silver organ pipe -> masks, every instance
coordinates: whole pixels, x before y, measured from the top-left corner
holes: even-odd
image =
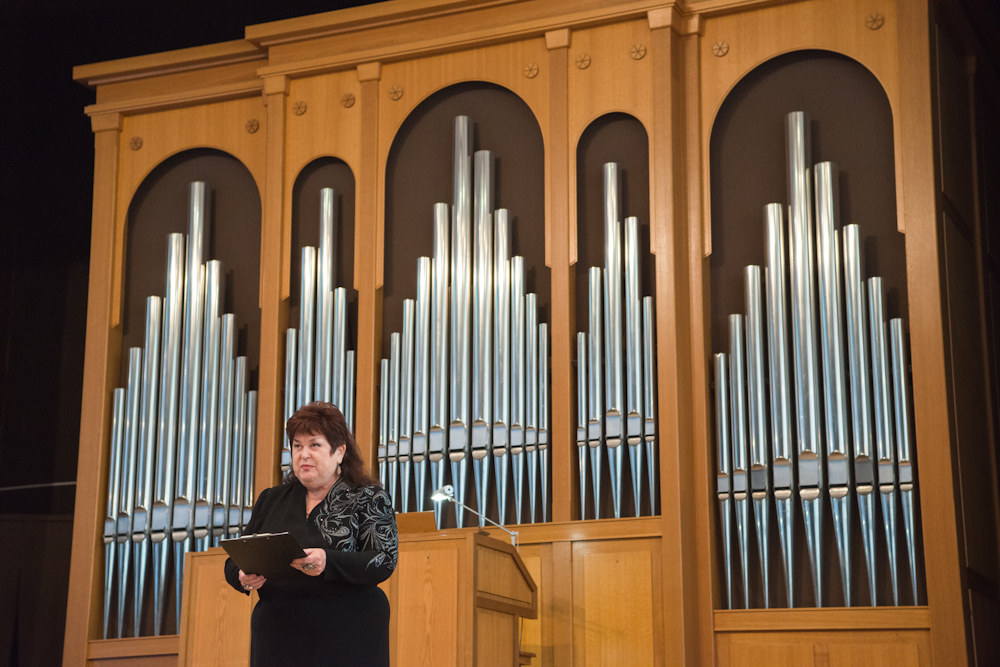
[[[455,119],[454,137],[453,206],[451,262],[452,271],[451,284],[452,316],[450,418],[448,441],[449,458],[452,464],[452,479],[458,503],[466,503],[466,486],[469,449],[470,445],[469,434],[471,316],[472,210],[473,205],[472,170],[472,122],[468,116],[460,116]],[[461,505],[455,504],[457,526],[462,528],[464,511]]]
[[[822,548],[821,541],[824,453],[821,446],[820,425],[820,383],[816,347],[813,267],[812,194],[810,173],[811,155],[809,116],[803,112],[792,112],[786,118],[786,150],[788,173],[790,253],[792,332],[796,405],[796,430],[798,437],[798,482],[806,533],[806,541],[812,575],[815,606],[822,606]]]
[[[492,217],[494,188],[493,177],[493,156],[490,151],[480,150],[475,153],[473,224],[474,232],[473,295],[473,311],[471,449],[477,507],[485,515],[489,485],[489,470],[492,451],[490,440],[492,432],[493,349],[493,251],[494,234]],[[479,521],[481,527],[485,525],[485,519],[481,517]]]
[[[126,398],[126,389],[114,389],[113,397],[111,439],[108,480],[108,492],[104,535],[105,553],[105,576],[103,634],[104,639],[109,638],[109,626],[111,615],[116,555],[116,512],[119,502],[122,478],[121,464],[124,434]],[[119,582],[119,588],[124,583]]]
[[[117,581],[116,637],[126,634],[127,590],[132,587],[131,631],[137,636],[143,632],[143,617],[151,614],[153,634],[165,633],[167,603],[172,585],[179,622],[185,553],[209,546],[211,536],[240,530],[252,501],[253,448],[255,441],[256,393],[250,410],[249,396],[243,393],[237,415],[228,407],[232,392],[224,381],[231,372],[235,326],[234,315],[219,316],[222,267],[217,260],[204,261],[208,230],[207,186],[199,181],[190,184],[189,233],[168,235],[166,297],[147,297],[144,347],[129,350],[127,389],[115,390],[122,398],[113,415],[115,427],[111,461],[114,469],[108,488],[116,493],[104,534],[110,541],[107,576],[116,571],[118,576],[105,583],[106,630],[110,636],[112,590]],[[222,441],[243,447],[238,454],[220,449]],[[246,361],[241,358],[242,378],[247,378]],[[147,587],[152,591],[151,605],[146,595]]]
[[[875,423],[878,483],[883,512],[883,523],[889,555],[890,578],[894,604],[898,606],[899,598],[897,570],[896,525],[896,473],[892,407],[890,395],[889,352],[886,340],[886,326],[883,315],[882,286],[880,276],[868,279],[869,314]]]
[[[314,397],[319,401],[341,403],[335,400],[337,383],[335,379],[337,371],[343,369],[343,356],[334,356],[335,314],[331,293],[334,288],[336,222],[335,213],[335,191],[331,188],[323,188],[320,192],[320,230],[316,277],[317,303],[319,307],[317,314],[317,323]]]
[[[315,277],[316,259],[315,247],[307,246],[302,248],[301,257],[300,304],[299,351],[299,364],[297,376],[298,392],[297,402],[300,407],[313,401],[314,352],[316,287]]]
[[[777,527],[784,571],[785,589],[789,607],[793,607],[794,591],[793,543],[794,515],[793,491],[796,472],[792,439],[786,314],[784,220],[781,204],[769,204],[764,207],[766,268],[765,275],[767,301],[772,453],[772,480],[776,509]]]
[[[411,457],[413,386],[414,323],[415,313],[415,301],[407,298],[404,302],[403,317],[403,325],[399,397],[398,455],[400,471],[400,504],[402,512],[407,512],[409,508]]]
[[[284,422],[288,421],[297,409],[297,354],[298,330],[290,327],[286,332],[286,353],[285,376],[284,409]],[[281,475],[287,474],[291,469],[291,454],[290,443],[286,436],[283,440],[280,461]]]
[[[525,452],[526,471],[529,501],[528,519],[530,523],[535,523],[537,496],[537,477],[538,473],[537,446],[538,398],[537,394],[538,380],[538,342],[537,297],[533,292],[525,296]]]
[[[782,204],[764,206],[766,268],[764,272],[769,382],[763,378],[763,342],[759,267],[746,266],[746,346],[738,342],[744,331],[743,314],[730,315],[730,355],[715,354],[715,388],[720,506],[728,605],[732,608],[732,586],[736,565],[729,534],[732,519],[727,504],[733,503],[746,601],[752,598],[747,572],[747,520],[740,506],[748,490],[754,500],[761,562],[766,563],[767,526],[760,518],[771,515],[767,505],[774,500],[788,605],[794,604],[793,569],[797,548],[803,548],[812,569],[814,604],[822,606],[824,588],[821,535],[824,495],[829,495],[844,604],[850,607],[856,569],[851,546],[853,499],[857,500],[866,582],[871,605],[876,605],[876,576],[875,497],[881,498],[885,551],[894,604],[899,604],[896,505],[901,504],[913,603],[918,599],[916,531],[913,494],[915,486],[903,321],[897,318],[885,323],[881,277],[863,277],[860,228],[850,224],[839,230],[838,166],[828,161],[810,165],[809,115],[798,112],[787,115],[786,130],[789,183],[789,266],[787,274]],[[805,544],[797,541],[792,500],[796,490],[802,503]],[[764,570],[762,597],[766,607],[770,601],[768,575]],[[791,281],[787,297],[785,291],[786,274]],[[794,366],[788,362],[790,344]],[[798,447],[791,446],[794,431]],[[818,293],[819,308],[812,302]],[[791,321],[786,320],[790,302]]]
[[[605,217],[604,319],[605,351],[604,349],[606,406],[604,430],[606,446],[609,458],[611,492],[615,518],[621,518],[622,453],[624,397],[624,364],[622,350],[622,277],[621,254],[622,236],[618,200],[620,185],[620,175],[616,163],[605,163],[604,168]]]
[[[905,539],[908,559],[913,604],[919,604],[918,598],[916,540],[916,532],[914,508],[914,491],[915,473],[910,441],[910,416],[908,380],[908,368],[902,320],[894,317],[890,322],[893,384],[893,398],[895,419],[899,489],[903,515]]]
[[[400,497],[396,492],[397,488],[399,461],[399,428],[401,353],[402,342],[400,333],[392,333],[390,338],[389,411],[388,415],[389,419],[386,457],[388,472],[388,491],[394,502],[394,507],[399,508],[400,504]]]
[[[525,444],[525,390],[526,386],[525,341],[525,313],[524,268],[523,257],[518,256],[511,258],[511,365],[511,419],[510,440],[511,462],[513,482],[513,500],[516,524],[522,523],[523,485],[524,474],[523,465],[523,456]]]
[[[828,486],[840,567],[845,606],[851,606],[851,518],[849,441],[847,435],[847,402],[842,329],[840,263],[836,226],[839,215],[839,186],[837,166],[829,161],[815,165],[816,220],[817,238],[817,271],[819,282],[820,312],[820,336],[823,365],[823,384]]]
[[[657,379],[654,352],[655,347],[654,334],[654,315],[653,298],[649,296],[643,298],[643,336],[644,420],[644,426],[643,430],[646,452],[646,459],[648,470],[648,491],[651,516],[656,514],[656,495],[657,488],[656,477],[656,385]]]
[[[415,492],[417,512],[424,511],[427,473],[429,415],[430,339],[432,260],[427,257],[420,257],[418,263],[414,358],[414,372],[413,393],[414,397],[413,420],[412,457],[414,464]]]
[[[603,385],[603,357],[601,271],[599,267],[591,267],[589,274],[589,306],[588,393],[589,397],[588,424],[588,445],[590,449],[591,476],[595,518],[600,518],[601,510],[601,483],[603,454],[602,449],[604,434]]]
[[[736,522],[737,541],[740,560],[743,586],[744,608],[749,608],[749,566],[748,561],[749,551],[748,472],[744,351],[744,315],[733,314],[729,316],[730,366],[730,391],[732,434],[732,489]]]
[[[625,434],[628,446],[635,515],[641,515],[643,439],[644,422],[642,413],[643,407],[643,351],[642,298],[640,288],[640,250],[637,217],[631,216],[625,219],[625,283],[626,367],[626,405]]]
[[[510,453],[509,442],[511,387],[511,344],[510,240],[509,215],[507,209],[498,209],[494,214],[494,354],[493,418],[492,441],[494,461],[495,483],[499,522],[505,524],[507,513],[508,470]]]
[[[851,383],[851,407],[854,448],[854,476],[866,563],[871,604],[876,606],[875,527],[875,459],[872,448],[871,401],[869,374],[867,318],[862,277],[860,242],[860,231],[857,225],[848,225],[843,228],[844,244],[844,273],[846,297],[845,301],[848,331],[849,367]]]
[[[538,360],[538,444],[540,460],[541,522],[548,522],[548,474],[550,458],[549,447],[549,415],[548,392],[548,324],[543,322],[538,324],[538,347],[539,351]]]
[[[431,486],[436,489],[443,485],[445,477],[447,444],[449,379],[448,354],[450,252],[450,205],[438,202],[433,210],[434,240],[432,299],[430,398],[429,459],[431,466]],[[437,527],[441,526],[441,504],[437,503],[434,510]]]
[[[548,328],[538,321],[537,295],[526,293],[524,257],[512,256],[510,214],[506,209],[494,209],[494,155],[488,150],[473,151],[473,120],[461,115],[454,120],[453,204],[438,203],[434,208],[434,255],[418,259],[417,296],[413,309],[404,302],[404,329],[413,328],[413,373],[401,372],[396,390],[394,346],[390,351],[389,390],[380,420],[380,439],[385,438],[385,473],[392,485],[393,445],[393,391],[413,394],[411,454],[418,510],[425,504],[425,462],[429,462],[432,489],[443,485],[449,468],[457,499],[464,504],[471,494],[481,513],[491,513],[495,501],[498,521],[505,522],[512,507],[515,522],[546,520],[548,497]],[[456,505],[456,524],[463,526],[463,509]],[[441,527],[441,504],[435,505],[435,519]],[[473,490],[466,489],[471,476]]]
[[[144,346],[144,360],[140,414],[140,438],[138,446],[135,506],[133,515],[134,601],[133,627],[137,635],[141,626],[141,616],[144,608],[145,592],[151,530],[151,513],[157,427],[156,417],[159,393],[160,347],[162,328],[162,298],[150,295],[147,299]]]
[[[753,506],[758,550],[762,571],[764,606],[770,608],[769,532],[771,487],[770,460],[767,452],[766,413],[764,390],[763,331],[761,301],[761,272],[759,266],[751,265],[744,268],[746,311],[746,379],[749,448],[750,456],[748,474],[749,490]]]
[[[131,559],[132,535],[132,521],[138,473],[137,459],[140,442],[140,404],[142,392],[143,348],[131,348],[129,352],[129,364],[123,439],[121,492],[117,509],[116,542],[118,577],[117,636],[122,637],[125,618],[125,604]]]
[[[166,297],[164,303],[164,330],[162,348],[159,424],[157,447],[157,470],[152,518],[152,534],[154,577],[154,635],[162,635],[166,605],[166,591],[171,548],[168,543],[170,538],[169,523],[173,508],[176,467],[177,425],[183,317],[184,253],[185,237],[179,233],[168,236]]]
[[[715,353],[714,358],[716,409],[716,430],[717,452],[717,494],[720,504],[720,518],[726,587],[727,608],[733,609],[731,529],[732,517],[730,506],[732,498],[730,453],[729,402],[728,367],[728,356],[724,353]]]
[[[380,366],[380,416],[379,444],[377,453],[379,481],[384,488],[388,485],[388,434],[389,422],[388,418],[390,401],[390,363],[388,359],[382,359]]]

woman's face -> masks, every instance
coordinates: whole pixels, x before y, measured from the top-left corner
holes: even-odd
[[[292,440],[292,465],[293,471],[298,480],[309,490],[321,490],[330,488],[337,480],[339,476],[338,471],[346,450],[346,445],[342,445],[334,450],[326,438],[320,434],[299,434]]]

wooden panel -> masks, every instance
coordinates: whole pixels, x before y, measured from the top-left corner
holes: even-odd
[[[144,658],[162,656],[171,656],[176,659],[180,646],[180,639],[178,635],[168,636],[112,639],[104,640],[90,640],[88,647],[88,660],[136,658]]]
[[[485,547],[479,546],[477,550],[477,591],[492,595],[530,603],[534,594],[525,580],[524,580],[509,554]]]
[[[838,608],[819,608],[752,610],[715,610],[714,615],[714,625],[717,633],[733,632],[766,631],[781,629],[790,631],[853,630],[930,629],[930,616],[928,607]]]
[[[179,664],[185,667],[246,667],[249,663],[251,615],[257,600],[257,595],[246,596],[234,590],[222,576],[227,554],[220,548],[213,548],[205,552],[189,553],[186,562],[181,624],[183,640]]]
[[[177,667],[178,661],[176,656],[149,656],[147,657],[111,658],[88,661],[88,667]]]
[[[481,608],[476,610],[476,653],[475,666],[480,667],[509,667],[511,663],[510,657],[515,653],[514,648],[517,642],[516,628],[515,624],[516,618],[508,614]]]
[[[546,649],[550,652],[551,641],[543,635],[543,623],[548,630],[549,620],[549,607],[545,604],[548,582],[544,581],[543,568],[550,570],[552,549],[547,545],[543,547],[523,547],[520,552],[520,556],[537,587],[538,602],[538,619],[524,619],[520,620],[521,636],[520,650],[537,654],[535,665],[552,664],[545,659],[551,660],[551,655],[546,655]]]
[[[446,667],[456,664],[456,651],[458,644],[457,630],[459,610],[458,588],[459,556],[455,541],[424,545],[420,548],[401,550],[394,578],[400,585],[397,606],[390,612],[396,619],[396,663],[397,667],[431,665]]]
[[[576,543],[573,550],[573,627],[574,665],[662,665],[661,607],[653,601],[659,600],[661,571],[659,542],[652,540],[619,541]]]
[[[929,631],[888,632],[884,631],[849,631],[845,632],[781,632],[723,633],[718,636],[718,667],[769,667],[776,665],[839,667],[924,667],[931,665]]]

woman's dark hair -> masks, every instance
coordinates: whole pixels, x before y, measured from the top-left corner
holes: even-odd
[[[286,433],[289,441],[300,435],[322,435],[329,443],[333,452],[341,445],[347,445],[341,467],[340,474],[350,486],[357,487],[376,484],[365,465],[360,449],[351,432],[341,411],[331,403],[316,401],[303,406],[296,411],[286,424]],[[284,479],[285,483],[291,483],[297,479],[290,469]]]

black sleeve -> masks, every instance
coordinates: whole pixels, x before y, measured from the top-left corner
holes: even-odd
[[[265,497],[270,489],[265,489],[258,497],[255,501],[250,520],[244,528],[242,536],[251,535],[258,531],[258,528],[262,520],[262,509],[265,504]],[[237,591],[244,594],[249,595],[249,591],[245,590],[242,586],[239,580],[239,568],[230,557],[226,559],[225,566],[225,577],[228,583]]]
[[[398,555],[398,539],[395,518],[390,497],[384,489],[379,488],[370,499],[361,502],[356,510],[358,525],[358,552],[346,552],[331,548],[325,548],[327,560],[324,575],[325,579],[366,586],[374,586],[387,579],[395,569]]]

